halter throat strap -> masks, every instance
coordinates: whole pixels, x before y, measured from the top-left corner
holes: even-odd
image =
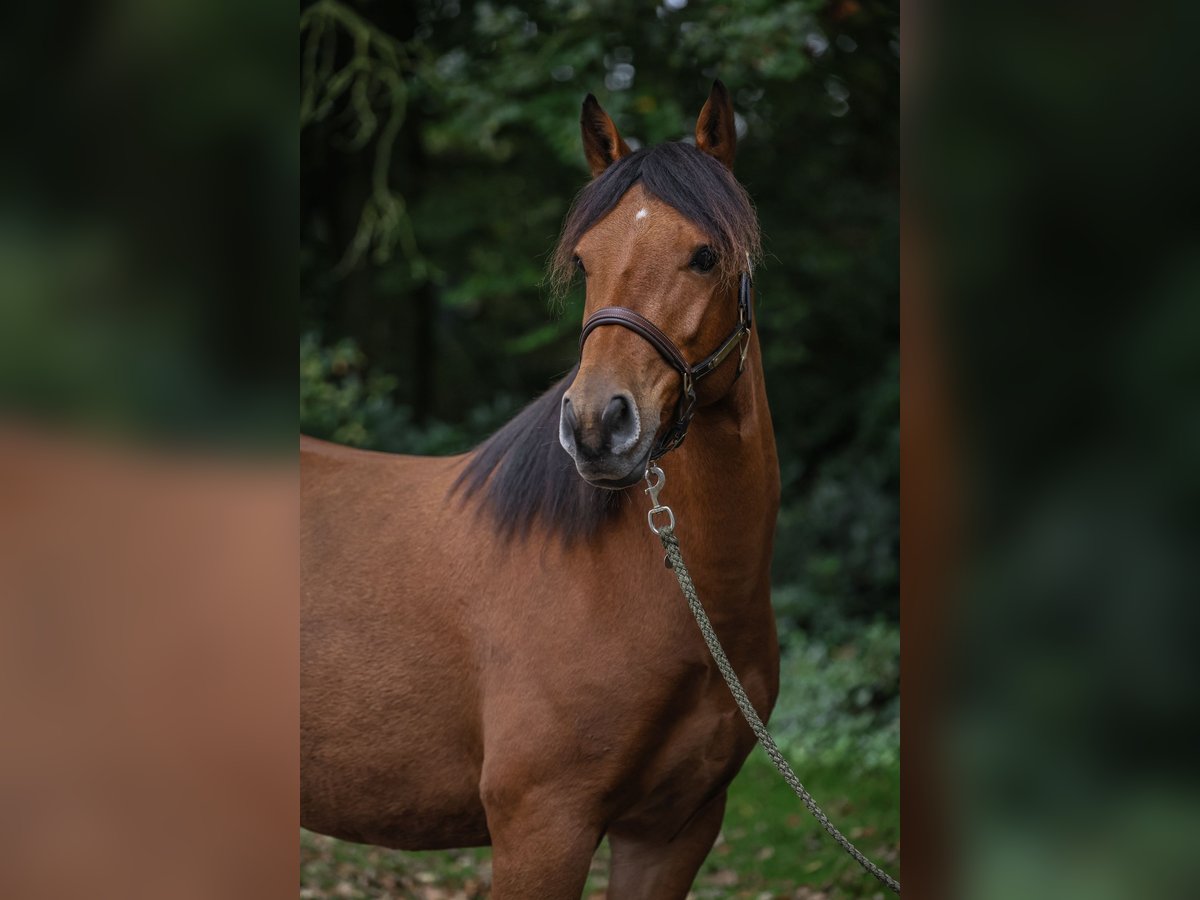
[[[650,455],[650,461],[656,460],[683,442],[697,405],[695,387],[697,381],[715,371],[737,346],[741,348],[736,378],[742,373],[752,325],[752,310],[751,301],[752,281],[749,271],[742,271],[740,278],[738,300],[738,323],[734,330],[718,348],[695,365],[691,365],[675,343],[659,327],[636,311],[623,306],[610,306],[599,309],[585,321],[581,333],[579,347],[581,355],[586,338],[599,326],[616,325],[629,329],[652,345],[668,364],[680,373],[682,381],[675,422],[660,439]]]

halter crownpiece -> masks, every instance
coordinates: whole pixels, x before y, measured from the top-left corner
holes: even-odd
[[[598,327],[606,325],[618,325],[633,331],[653,346],[670,366],[680,373],[682,380],[681,392],[677,407],[676,421],[659,440],[648,459],[653,462],[680,445],[685,438],[696,408],[695,383],[714,371],[731,353],[735,347],[739,347],[738,378],[743,371],[752,327],[752,283],[749,259],[747,254],[747,267],[740,275],[738,298],[738,323],[734,331],[715,351],[693,366],[669,337],[655,324],[634,310],[620,306],[610,306],[599,309],[584,322],[579,343],[580,354],[588,335]]]

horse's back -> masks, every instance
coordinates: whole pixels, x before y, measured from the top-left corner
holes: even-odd
[[[302,820],[308,828],[352,839],[404,847],[460,846],[487,840],[478,793],[478,774],[482,755],[470,618],[471,597],[443,574],[456,555],[444,538],[459,512],[450,492],[461,458],[407,457],[351,449],[308,438],[301,438],[302,544],[301,686],[302,698]]]

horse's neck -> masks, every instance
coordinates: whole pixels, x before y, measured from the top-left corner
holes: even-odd
[[[685,560],[699,575],[728,589],[725,594],[753,593],[766,586],[779,499],[779,471],[757,340],[752,341],[744,372],[724,398],[698,411],[684,445],[661,461],[668,480],[660,500],[673,508],[679,520],[677,530]]]

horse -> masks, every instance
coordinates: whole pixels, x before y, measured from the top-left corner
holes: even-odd
[[[677,532],[716,631],[759,714],[766,720],[778,694],[779,654],[768,580],[781,482],[756,330],[752,328],[750,268],[760,251],[758,220],[746,192],[732,174],[736,136],[731,96],[718,80],[698,116],[694,140],[632,150],[591,94],[580,115],[584,152],[592,177],[571,206],[550,265],[556,283],[585,278],[585,318],[579,362],[567,375],[472,452],[452,457],[413,457],[345,448],[302,436],[301,825],[341,839],[413,851],[492,845],[492,897],[501,900],[579,898],[597,847],[606,835],[612,852],[608,896],[624,900],[684,898],[719,833],[729,786],[755,742],[711,658],[647,523],[647,501],[635,487],[654,460],[671,478],[663,496],[678,516]]]

